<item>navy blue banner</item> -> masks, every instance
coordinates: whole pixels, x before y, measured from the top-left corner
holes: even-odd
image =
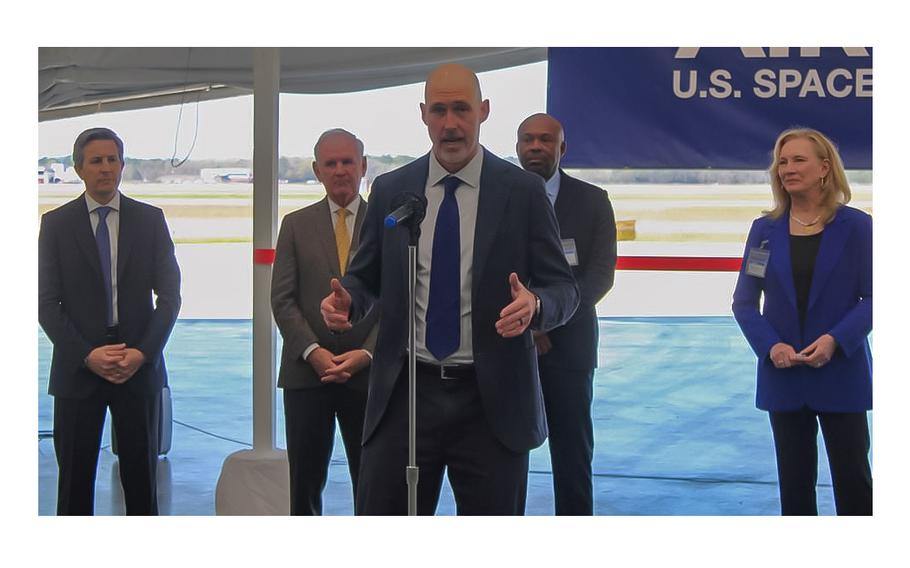
[[[561,165],[579,168],[695,168],[767,169],[776,137],[783,129],[803,125],[821,130],[836,143],[847,169],[872,169],[872,48],[759,48],[549,48],[548,111],[564,124],[568,149]]]

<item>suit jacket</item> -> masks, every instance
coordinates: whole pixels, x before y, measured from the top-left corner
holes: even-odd
[[[872,362],[867,336],[872,328],[872,217],[862,211],[843,205],[824,230],[812,278],[804,329],[800,325],[791,265],[788,213],[775,220],[765,216],[753,222],[746,245],[743,264],[733,296],[733,313],[746,338],[758,357],[756,405],[761,409],[773,411],[797,410],[805,404],[817,411],[840,412],[861,412],[872,408]],[[837,348],[831,361],[819,368],[800,365],[785,369],[776,369],[770,359],[770,348],[779,341],[789,344],[798,352],[826,333],[835,337]],[[748,275],[745,262],[752,248],[758,248],[764,241],[770,256],[764,278]],[[764,308],[759,310],[759,300],[764,295]]]
[[[315,388],[323,385],[315,370],[302,356],[307,346],[316,343],[337,355],[360,347],[372,352],[375,345],[377,310],[374,310],[345,333],[334,334],[326,327],[319,308],[322,299],[331,293],[330,280],[341,276],[328,198],[324,198],[316,203],[286,215],[282,222],[276,248],[276,256],[272,274],[271,297],[273,313],[283,339],[283,344],[278,384],[282,388]],[[355,251],[359,242],[359,233],[368,209],[366,201],[362,201],[355,220],[350,251]],[[368,372],[366,368],[353,376],[345,385],[366,392]]]
[[[548,202],[542,180],[484,150],[478,209],[475,228],[472,276],[472,335],[476,376],[485,414],[495,435],[507,447],[519,453],[540,445],[547,435],[535,348],[529,328],[522,336],[505,340],[494,329],[501,310],[512,301],[508,277],[512,271],[540,297],[542,308],[537,327],[548,330],[569,320],[578,303],[578,291],[561,248],[555,216]],[[364,224],[360,246],[342,282],[352,295],[352,320],[357,321],[381,294],[381,327],[372,366],[364,434],[365,443],[379,424],[406,356],[408,300],[407,269],[408,228],[402,227],[386,230],[382,219],[391,209],[392,197],[401,192],[424,193],[430,160],[428,154],[403,167],[376,178],[372,186],[371,205]]]
[[[49,395],[85,399],[107,381],[88,370],[83,361],[93,349],[105,344],[107,322],[106,299],[97,248],[84,195],[43,215],[39,236],[39,322],[54,346],[49,381]],[[119,331],[120,341],[143,352],[147,360],[123,387],[137,394],[151,394],[160,390],[168,381],[162,351],[174,325],[180,308],[180,274],[174,251],[174,246],[162,210],[121,194],[118,246],[117,278]]]
[[[598,187],[569,176],[560,170],[561,178],[559,191],[554,205],[561,239],[574,239],[577,261],[577,265],[570,267],[578,285],[580,299],[578,308],[570,320],[563,325],[550,331],[548,335],[552,344],[551,350],[540,358],[540,363],[549,367],[584,370],[596,368],[599,333],[596,305],[613,286],[617,257],[616,226],[614,213],[607,192]]]

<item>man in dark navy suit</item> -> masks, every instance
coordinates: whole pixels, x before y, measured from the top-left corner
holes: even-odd
[[[428,203],[420,234],[417,267],[417,463],[419,470],[417,507],[420,514],[434,514],[444,473],[448,474],[459,514],[523,514],[526,500],[529,450],[540,445],[547,435],[532,329],[548,330],[569,320],[577,304],[577,289],[559,243],[556,220],[540,179],[493,155],[479,145],[480,125],[490,113],[490,101],[483,100],[476,74],[462,65],[448,64],[433,69],[427,80],[420,114],[433,144],[430,153],[375,180],[358,251],[342,281],[332,280],[333,293],[322,301],[322,314],[329,328],[341,332],[360,319],[381,295],[380,329],[371,370],[356,513],[361,514],[404,514],[408,511],[405,467],[408,461],[407,347],[408,311],[407,227],[383,228],[383,218],[392,210],[395,197],[406,192],[425,195]]]
[[[539,175],[546,181],[547,196],[555,209],[563,249],[578,284],[580,299],[578,309],[568,323],[549,331],[535,331],[534,338],[538,348],[540,372],[549,431],[549,446],[553,476],[556,515],[593,515],[592,461],[594,444],[591,411],[593,396],[593,373],[597,365],[598,325],[595,306],[612,287],[617,256],[615,216],[606,191],[565,174],[558,165],[567,148],[561,123],[544,113],[529,116],[518,128],[517,152],[523,168]]]
[[[160,393],[168,381],[162,351],[176,321],[180,305],[180,276],[173,245],[162,210],[121,195],[119,185],[123,168],[123,143],[113,131],[102,127],[83,131],[74,142],[73,165],[85,185],[85,192],[74,200],[42,216],[39,240],[39,322],[54,346],[48,389],[54,400],[54,443],[58,467],[58,515],[89,515],[93,513],[95,479],[106,410],[110,408],[119,449],[120,470],[127,515],[154,515],[158,514],[156,487]]]

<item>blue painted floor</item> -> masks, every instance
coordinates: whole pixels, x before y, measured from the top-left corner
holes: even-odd
[[[726,317],[602,318],[600,362],[595,378],[595,511],[597,515],[777,515],[779,510],[773,447],[766,414],[754,408],[754,356],[731,318]],[[223,461],[230,453],[249,448],[252,438],[251,321],[180,320],[166,350],[173,401],[173,449],[159,465],[159,505],[162,515],[214,515],[214,491]],[[41,439],[40,432],[52,429],[52,399],[45,393],[51,346],[39,330],[39,515],[54,515],[56,494],[56,467],[52,439]],[[531,452],[527,514],[553,515],[553,504],[547,444]],[[352,515],[351,487],[340,436],[336,444],[324,500],[327,515]],[[107,431],[99,467],[96,494],[96,514],[121,514],[123,510],[115,456],[111,453]],[[819,514],[835,514],[827,465],[820,438]],[[454,515],[454,501],[446,484],[437,514]],[[285,447],[282,417],[277,427],[279,447]],[[276,396],[279,417],[284,416],[280,396]]]

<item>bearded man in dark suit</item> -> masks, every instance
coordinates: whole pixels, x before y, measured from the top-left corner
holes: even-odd
[[[540,445],[547,435],[531,327],[548,330],[569,320],[577,305],[577,288],[559,244],[556,220],[540,179],[493,155],[479,145],[480,125],[490,113],[490,100],[483,100],[476,75],[463,65],[447,64],[433,69],[427,80],[420,114],[432,142],[432,150],[414,162],[377,178],[373,184],[370,205],[359,248],[344,279],[332,282],[333,292],[322,301],[322,312],[328,328],[342,331],[361,318],[381,295],[380,329],[372,366],[356,512],[360,514],[404,514],[408,511],[405,469],[408,462],[407,345],[408,316],[407,249],[409,234],[407,227],[384,228],[383,220],[401,193],[425,194],[428,203],[418,242],[416,305],[418,514],[434,514],[444,473],[448,474],[459,514],[523,514],[526,500],[529,450]]]

